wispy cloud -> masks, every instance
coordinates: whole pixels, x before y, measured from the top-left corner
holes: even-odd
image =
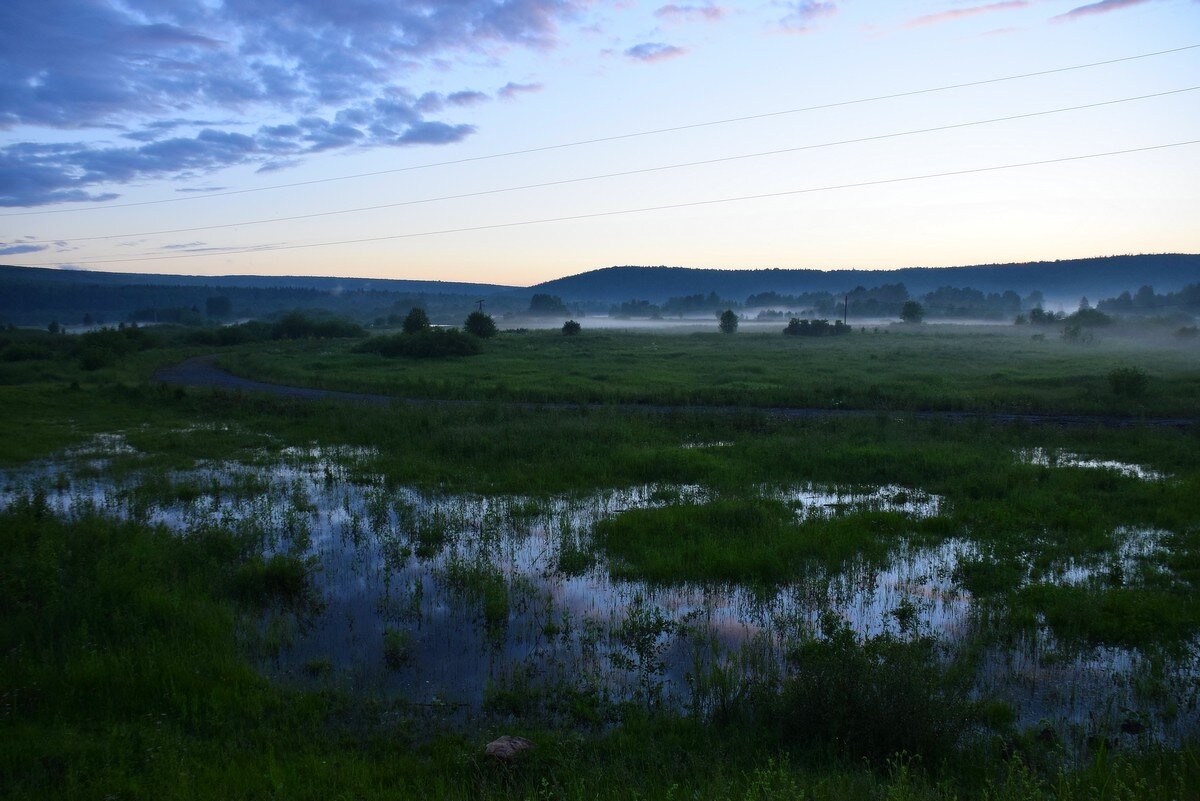
[[[724,18],[728,11],[723,7],[711,4],[689,5],[668,4],[659,8],[654,12],[654,16],[668,22],[678,23],[687,22],[715,22]]]
[[[1002,1],[975,6],[956,8],[913,18],[904,23],[901,27],[906,28],[912,28],[925,26],[997,12],[1025,8],[1031,5],[1030,0],[1000,0]]]
[[[545,87],[540,83],[518,83],[510,82],[497,90],[497,96],[506,100],[510,100],[515,98],[522,94],[540,92]]]
[[[681,47],[660,42],[645,42],[633,46],[624,51],[625,56],[641,62],[650,63],[672,59],[686,54],[687,50]]]
[[[1101,0],[1093,3],[1078,7],[1056,17],[1052,19],[1059,21],[1076,19],[1082,17],[1109,12],[1144,3],[1151,0]]]
[[[40,245],[20,244],[6,245],[0,244],[0,256],[15,255],[39,252],[47,249],[49,245]]]
[[[806,33],[815,29],[817,20],[834,15],[837,11],[837,4],[833,2],[824,2],[820,0],[799,0],[781,4],[790,10],[780,21],[781,27],[785,30],[798,33]]]

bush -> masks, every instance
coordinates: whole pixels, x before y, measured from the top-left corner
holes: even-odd
[[[922,322],[925,314],[924,309],[920,303],[914,300],[907,300],[903,305],[900,313],[900,317],[903,322],[915,324]]]
[[[905,752],[931,758],[951,751],[968,724],[967,705],[960,689],[953,684],[939,661],[933,639],[884,633],[859,642],[849,625],[829,611],[821,618],[824,637],[805,641],[790,654],[792,673],[786,678],[780,701],[779,721],[785,738],[807,744],[828,744],[845,753],[881,762],[896,753]]]
[[[719,315],[719,329],[722,333],[729,334],[736,333],[738,326],[738,319],[737,314],[730,309],[727,309]]]
[[[567,320],[562,327],[562,334],[570,336],[579,334],[581,331],[581,324],[573,320]]]
[[[848,334],[853,328],[839,320],[831,324],[825,319],[812,320],[793,318],[783,330],[784,335],[795,336],[822,336]]]
[[[1112,370],[1108,375],[1108,379],[1114,395],[1131,398],[1138,398],[1144,395],[1148,385],[1149,379],[1145,371],[1136,367],[1122,367]]]
[[[388,357],[427,358],[437,358],[475,355],[482,352],[482,347],[477,338],[468,335],[456,329],[439,329],[410,334],[402,334],[373,337],[355,347],[353,351],[361,353],[376,353]]]
[[[1175,336],[1180,339],[1194,339],[1200,336],[1200,329],[1196,326],[1182,326],[1175,332]]]
[[[407,334],[413,334],[428,330],[430,329],[430,321],[425,310],[419,307],[413,307],[403,322],[403,331]]]
[[[272,339],[345,338],[357,338],[366,336],[366,331],[358,324],[339,318],[316,319],[299,312],[293,312],[286,315],[274,324],[272,331]]]
[[[497,328],[492,317],[481,311],[474,311],[469,314],[464,323],[464,327],[468,333],[480,338],[489,338],[496,335]]]

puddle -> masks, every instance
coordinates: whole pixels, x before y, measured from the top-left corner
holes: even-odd
[[[1166,479],[1165,474],[1140,465],[1112,460],[1093,459],[1074,453],[1036,448],[1017,450],[1016,455],[1019,460],[1028,464],[1047,467],[1074,467],[1114,471],[1126,476],[1148,481],[1157,481]]]
[[[111,439],[71,454],[72,461],[41,463],[0,481],[0,507],[34,486],[44,488],[50,509],[67,516],[92,508],[185,531],[218,525],[261,538],[263,554],[290,553],[313,558],[322,609],[306,620],[274,619],[263,624],[274,650],[263,661],[266,672],[284,681],[398,696],[414,703],[478,708],[511,687],[569,687],[611,700],[654,699],[686,709],[706,709],[714,671],[734,671],[745,677],[778,675],[789,644],[812,634],[823,611],[833,610],[863,636],[900,631],[899,608],[910,626],[952,644],[977,626],[971,597],[952,581],[958,562],[980,557],[972,542],[953,538],[931,548],[897,542],[888,565],[851,564],[835,575],[814,574],[777,589],[692,584],[664,587],[611,578],[600,554],[591,560],[590,531],[597,521],[627,510],[710,500],[709,491],[696,485],[650,485],[547,498],[434,494],[388,486],[362,469],[377,454],[362,448],[289,448],[262,464],[201,464],[192,470],[165,474],[134,472],[114,481],[92,469],[103,453],[127,453],[120,439]],[[1138,699],[1117,689],[1135,686],[1144,667],[1136,654],[1115,649],[1047,664],[1045,642],[989,653],[982,662],[980,686],[1013,703],[1024,726],[1046,719],[1075,724],[1109,718]],[[924,518],[939,514],[942,498],[897,486],[857,488],[805,484],[759,488],[760,493],[790,503],[798,519],[883,510]],[[1119,531],[1123,543],[1111,559],[1129,571],[1161,551],[1162,532]],[[1112,565],[1062,565],[1055,580],[1081,584]],[[1196,730],[1195,704],[1178,714],[1174,728],[1156,727],[1152,733],[1165,736]],[[1194,663],[1170,676],[1194,676]]]

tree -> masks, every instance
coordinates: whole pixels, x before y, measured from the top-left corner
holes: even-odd
[[[562,334],[571,336],[579,334],[581,330],[581,324],[574,320],[567,320],[562,327]]]
[[[56,320],[52,320],[47,327],[48,332],[52,334],[58,334],[62,329],[58,321]]]
[[[534,315],[544,315],[548,316],[557,315],[566,315],[568,310],[561,298],[554,295],[540,293],[532,295],[528,312]]]
[[[925,313],[924,309],[920,303],[914,300],[907,300],[901,308],[900,317],[903,322],[915,324],[922,322]]]
[[[719,329],[722,333],[729,334],[735,333],[738,327],[738,318],[735,312],[731,309],[727,309],[719,315]]]
[[[479,338],[489,338],[497,334],[497,328],[493,319],[491,316],[481,311],[473,311],[467,317],[465,321],[464,326],[467,332]]]
[[[419,307],[413,307],[403,322],[403,331],[407,334],[414,334],[430,329],[430,322],[425,310]]]
[[[232,312],[232,303],[229,297],[225,296],[208,297],[205,302],[206,316],[210,318],[219,319],[229,317]]]

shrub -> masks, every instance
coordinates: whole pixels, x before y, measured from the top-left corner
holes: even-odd
[[[812,320],[792,318],[783,330],[784,335],[795,336],[821,336],[846,334],[851,332],[852,327],[839,320],[831,324],[825,319]]]
[[[1108,375],[1110,385],[1114,394],[1122,397],[1137,398],[1144,395],[1148,385],[1148,374],[1143,370],[1136,367],[1120,367],[1111,371]]]
[[[413,307],[403,322],[403,331],[407,334],[413,334],[428,330],[430,327],[430,321],[425,310],[419,307]]]
[[[464,327],[468,333],[480,338],[489,338],[496,335],[497,328],[492,317],[481,311],[473,311],[467,317],[464,324]]]
[[[1175,332],[1175,336],[1180,339],[1194,339],[1200,336],[1200,329],[1196,326],[1182,326]]]
[[[456,329],[437,329],[411,334],[402,334],[373,337],[361,343],[354,348],[355,353],[377,353],[385,357],[437,358],[475,355],[482,351],[482,347],[477,338],[468,335]]]
[[[719,315],[719,329],[722,333],[729,334],[736,333],[738,326],[738,318],[736,313],[729,308]]]
[[[96,346],[87,346],[80,351],[80,367],[86,371],[91,371],[112,366],[119,360],[117,354],[109,348]]]
[[[903,322],[915,324],[922,322],[925,314],[924,309],[920,303],[914,300],[907,300],[903,305],[900,313],[900,317]]]
[[[885,633],[859,641],[848,624],[829,611],[820,622],[825,636],[804,641],[788,655],[792,670],[786,679],[780,699],[779,721],[785,738],[807,744],[828,744],[848,754],[880,761],[902,751],[928,758],[951,751],[968,724],[967,705],[960,689],[954,685],[939,661],[932,638],[899,636]]]
[[[562,334],[570,336],[579,334],[581,331],[581,324],[573,320],[567,320],[562,327]]]
[[[339,318],[316,319],[299,312],[291,312],[280,319],[272,328],[272,339],[346,338],[366,337],[366,331],[358,324]]]

